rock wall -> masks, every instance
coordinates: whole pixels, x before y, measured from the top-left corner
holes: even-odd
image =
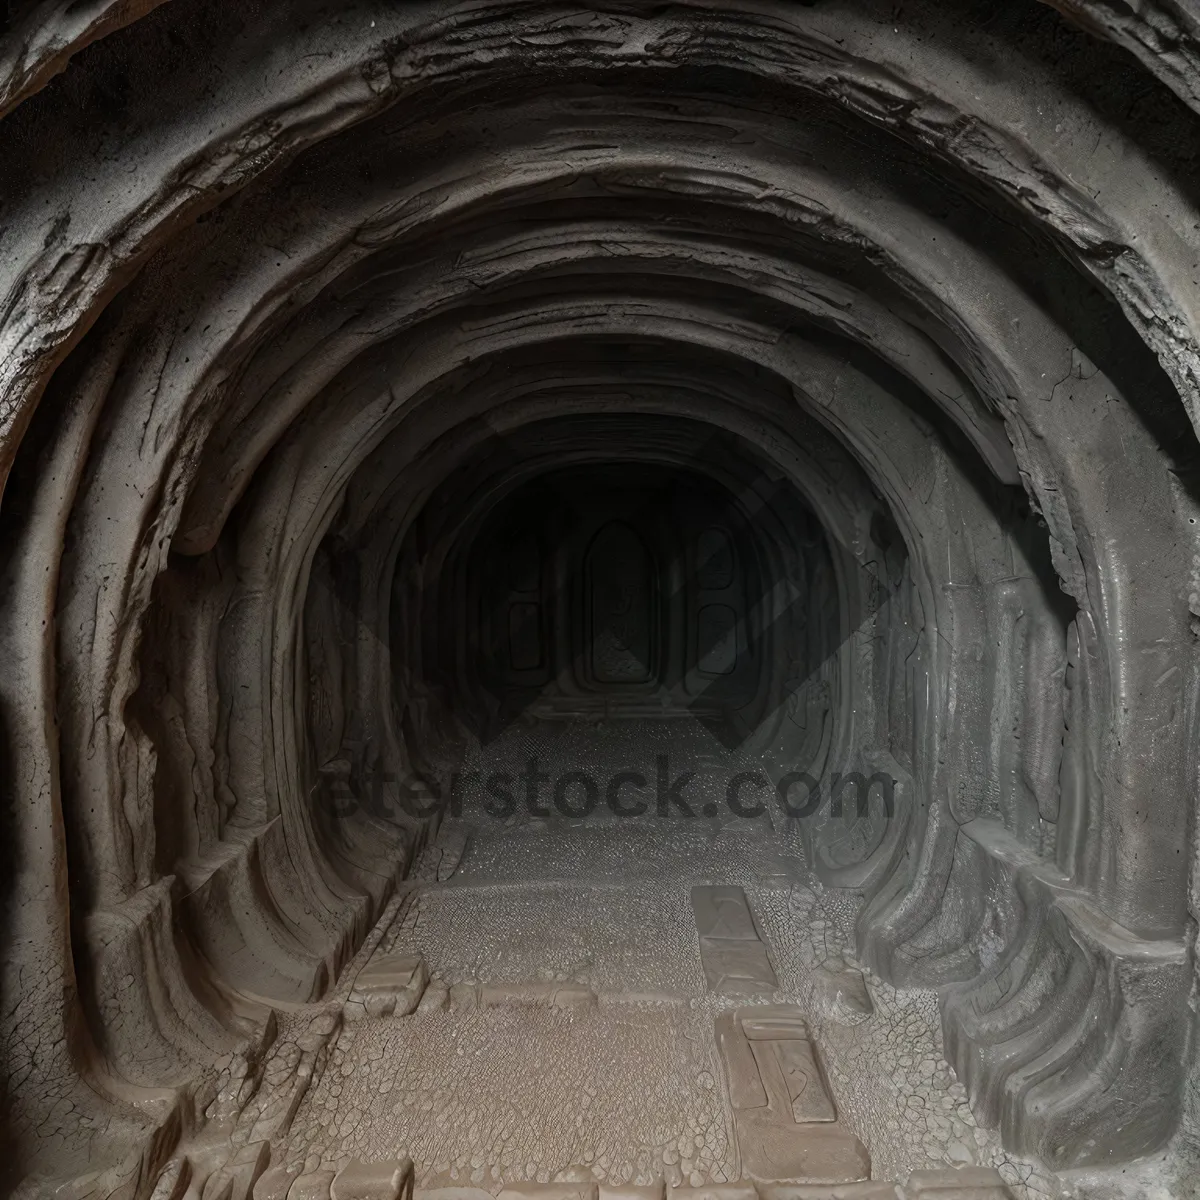
[[[943,987],[946,1046],[978,1112],[1015,1148],[1057,1167],[1122,1160],[1164,1145],[1188,1109],[1194,959],[1197,634],[1200,629],[1200,212],[1197,26],[1190,4],[944,0],[569,5],[493,0],[228,5],[174,2],[15,5],[0,43],[0,180],[4,297],[0,312],[0,774],[6,790],[3,986],[6,1165],[13,1179],[85,1176],[141,1159],[148,1179],[181,1135],[203,1123],[228,1062],[254,1063],[273,1009],[323,997],[423,844],[430,821],[337,806],[366,762],[399,779],[456,737],[454,708],[423,692],[421,590],[420,513],[484,446],[501,491],[542,455],[595,454],[597,415],[711,426],[796,493],[821,527],[841,622],[822,700],[831,722],[820,752],[833,767],[883,766],[902,782],[892,815],[872,811],[853,832],[814,822],[809,847],[830,884],[866,890],[859,951],[890,981]],[[709,469],[680,432],[641,460]],[[565,440],[538,444],[538,430],[557,421]]]

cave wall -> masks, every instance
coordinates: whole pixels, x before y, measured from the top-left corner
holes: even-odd
[[[444,695],[422,694],[420,590],[405,589],[431,549],[413,542],[436,489],[483,448],[537,458],[530,429],[601,414],[703,423],[736,440],[802,497],[828,542],[843,624],[830,684],[830,765],[889,770],[900,782],[892,816],[873,810],[856,826],[814,821],[806,836],[828,884],[866,891],[859,951],[888,980],[942,987],[947,1050],[979,1113],[1013,1148],[1058,1166],[1128,1158],[1163,1145],[1186,1116],[1194,975],[1200,368],[1197,15],[1187,4],[885,3],[461,3],[264,5],[236,12],[204,2],[15,6],[0,53],[4,298],[0,314],[0,724],[7,809],[3,976],[8,1165],[15,1178],[151,1168],[255,1062],[272,1008],[323,996],[428,835],[430,822],[350,804],[365,764],[396,780],[433,766],[429,747],[455,742]],[[696,458],[681,434],[658,461]]]

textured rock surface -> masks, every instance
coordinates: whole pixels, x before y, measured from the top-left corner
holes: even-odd
[[[725,1185],[751,1173],[734,1140],[738,1109],[779,1105],[763,1091],[747,1104],[738,1100],[720,1027],[737,1013],[745,1035],[770,1045],[804,1034],[820,1047],[819,1089],[833,1092],[835,1154],[816,1136],[805,1160],[865,1170],[861,1137],[870,1144],[875,1176],[902,1180],[911,1170],[995,1162],[1024,1197],[1056,1195],[1057,1183],[1034,1164],[1010,1159],[994,1135],[979,1129],[940,1051],[936,995],[869,985],[879,1001],[877,1015],[852,1026],[818,981],[819,964],[847,944],[816,892],[769,874],[794,843],[787,831],[746,823],[721,836],[692,826],[626,827],[624,855],[606,860],[590,852],[601,833],[593,828],[554,821],[478,827],[452,883],[428,883],[379,943],[383,957],[402,944],[430,945],[433,986],[446,977],[494,1001],[343,1027],[322,1082],[306,1096],[285,1151],[297,1162],[354,1154],[370,1160],[403,1143],[417,1162],[417,1190],[469,1185],[493,1193],[517,1181],[551,1183],[581,1167],[587,1180],[618,1187]],[[781,968],[777,1004],[740,1009],[744,1001],[710,993],[701,966],[695,900],[698,879],[720,885],[720,895],[745,894]],[[584,1010],[552,1008],[549,997],[573,981],[599,989],[600,1005]],[[535,876],[536,869],[552,876],[569,869],[577,916],[564,904],[563,889]],[[485,913],[504,931],[524,931],[519,940],[497,943],[483,920]],[[809,1113],[800,1124],[826,1122],[829,1112]],[[794,1130],[799,1119],[788,1095],[787,1120]],[[762,1078],[752,1054],[748,1066],[755,1082]],[[693,928],[674,918],[677,904]]]
[[[231,8],[214,0],[25,0],[0,26],[0,702],[3,1135],[0,1190],[128,1200],[319,1194],[345,1164],[294,1156],[324,1113],[350,1145],[407,1096],[449,1113],[437,1131],[370,1145],[374,1163],[412,1157],[426,1183],[492,1174],[508,1122],[497,1094],[438,1083],[439,1064],[470,1045],[486,1083],[529,1068],[521,1021],[557,1053],[620,1058],[612,1089],[544,1120],[565,1145],[592,1119],[606,1185],[655,1187],[665,1148],[691,1136],[705,1187],[739,1185],[712,1064],[723,980],[804,1008],[839,1112],[889,1181],[938,1194],[905,1167],[1002,1164],[1007,1185],[1104,1197],[1175,1187],[1199,1162],[1196,743],[1200,618],[1200,11],[1192,0],[868,0],[567,4],[498,0],[291,0]],[[757,936],[715,934],[701,957],[689,886],[742,888]],[[689,872],[632,826],[693,817]],[[751,863],[742,852],[761,805],[788,834]],[[375,1054],[411,1064],[392,1105],[369,1070]],[[606,870],[625,919],[596,921],[591,879]],[[369,987],[380,956],[418,953],[416,961]],[[486,1155],[456,1150],[477,1107]],[[667,1096],[663,1125],[619,1097]],[[542,1161],[519,1137],[510,1160]],[[544,826],[586,822],[565,841]]]

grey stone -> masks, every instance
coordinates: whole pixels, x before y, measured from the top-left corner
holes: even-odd
[[[320,1169],[303,1173],[296,1177],[288,1192],[288,1200],[331,1200],[331,1190],[335,1175],[334,1170]]]
[[[429,978],[428,968],[420,955],[402,954],[375,956],[361,969],[355,979],[349,999],[350,1004],[362,1004],[365,1015],[370,1017],[407,1016],[416,1010]],[[358,1014],[358,1010],[347,1007],[345,1015]]]
[[[744,890],[739,887],[725,887],[704,886],[692,888],[691,896],[700,938],[729,938],[756,941],[760,940]]]
[[[598,1200],[598,1185],[594,1182],[570,1182],[542,1183],[518,1183],[507,1185],[500,1191],[498,1200]]]
[[[733,997],[751,997],[769,994],[777,989],[778,982],[765,946],[759,941],[727,939],[701,938],[701,955],[709,990],[715,994]]]
[[[409,1158],[391,1160],[366,1162],[356,1159],[338,1172],[331,1186],[331,1200],[399,1200],[403,1197],[411,1197],[413,1186],[413,1164]]]
[[[669,1188],[667,1192],[668,1200],[758,1200],[757,1193],[753,1184],[746,1182],[697,1186],[679,1186]]]
[[[1011,1193],[997,1171],[988,1168],[964,1167],[964,1168],[915,1171],[908,1176],[903,1189],[904,1200],[1012,1200]]]
[[[719,1031],[737,1121],[836,1125],[833,1094],[867,1120],[881,1163],[1007,1162],[1038,1196],[1080,1170],[1096,1192],[1180,1193],[1197,1174],[1200,1096],[1194,1032],[1200,592],[1200,194],[1200,16],[1189,0],[604,5],[445,0],[264,3],[22,0],[0,35],[0,664],[0,757],[6,1142],[0,1194],[234,1200],[270,1176],[253,1144],[334,1164],[386,1139],[403,1101],[435,1135],[442,1105],[493,1107],[486,1146],[454,1127],[422,1170],[439,1182],[549,1176],[587,1149],[600,1176],[651,1178],[653,1149],[676,1183],[736,1173],[707,1037],[673,1082],[674,1033],[716,1017],[726,996],[803,1002],[809,1032]],[[531,1069],[557,1079],[551,1049],[607,1021],[609,1060],[704,1130],[593,1130],[602,1065],[546,1127],[544,1163],[506,1128],[494,1075],[449,1060],[409,1076],[410,1050],[523,1028],[538,1031]],[[450,958],[419,920],[422,897],[473,893],[518,922],[437,971],[462,982],[422,1000],[423,970],[398,956],[414,945]],[[503,832],[572,833],[561,860],[496,866]],[[535,929],[548,901],[599,865],[584,926]],[[688,872],[620,831],[649,825],[705,862]],[[670,871],[676,885],[649,917],[638,888]],[[551,988],[526,1004],[513,980]]]
[[[253,1191],[253,1200],[287,1200],[291,1186],[301,1172],[301,1167],[280,1165],[270,1167],[257,1179]]]
[[[599,1200],[665,1200],[665,1181],[659,1180],[656,1184],[643,1186],[630,1184],[618,1184],[600,1183],[599,1188]]]

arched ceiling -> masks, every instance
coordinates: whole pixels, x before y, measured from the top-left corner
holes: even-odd
[[[1052,567],[1096,666],[1088,716],[1093,846],[1061,867],[1120,928],[1160,946],[1190,929],[1195,623],[1200,617],[1200,108],[1197,27],[1188,4],[852,0],[563,4],[490,0],[219,5],[213,1],[17,5],[0,49],[0,231],[5,291],[0,313],[0,440],[4,761],[18,796],[9,909],[22,970],[6,1028],[14,1139],[31,1170],[59,1151],[85,1162],[87,1136],[43,1132],[62,1104],[107,1121],[101,1101],[188,1075],[181,1033],[159,1067],[130,1066],[104,1006],[112,922],[171,921],[173,866],[156,849],[156,762],[168,756],[136,719],[146,649],[172,571],[225,578],[210,639],[188,667],[197,711],[233,691],[225,749],[191,748],[213,801],[190,866],[198,875],[275,819],[306,883],[295,914],[279,903],[299,992],[337,970],[378,895],[313,848],[290,707],[312,558],[327,531],[391,554],[417,501],[478,435],[501,439],[535,418],[594,412],[674,412],[730,430],[813,490],[850,554],[869,559],[867,511],[889,509],[908,541],[929,630],[950,626],[953,588]],[[1042,546],[1027,556],[1005,541],[1003,509],[1041,523]],[[236,1028],[244,1016],[217,984],[192,1002]]]

